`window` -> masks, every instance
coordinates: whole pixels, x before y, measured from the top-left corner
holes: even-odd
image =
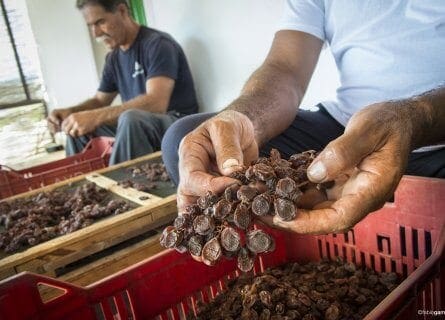
[[[46,126],[46,106],[44,100],[44,87],[40,69],[40,65],[36,46],[29,19],[25,0],[0,0],[1,9],[0,22],[0,144],[0,165],[12,165],[22,162],[25,158],[44,152],[44,145],[53,141]]]
[[[34,39],[27,13],[26,4],[24,0],[0,0],[1,6],[0,31],[0,50],[2,53],[0,56],[0,109],[13,106],[20,106],[36,102],[43,99],[43,85],[36,45]]]

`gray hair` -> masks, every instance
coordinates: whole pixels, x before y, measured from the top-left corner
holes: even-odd
[[[128,8],[128,4],[126,0],[76,0],[76,6],[78,9],[82,9],[87,5],[94,5],[101,6],[105,11],[110,12],[115,12],[118,6],[118,5],[123,4]]]

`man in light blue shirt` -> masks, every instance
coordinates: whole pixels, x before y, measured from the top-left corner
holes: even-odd
[[[259,152],[266,153],[274,146],[286,156],[309,149],[323,150],[307,170],[309,179],[317,183],[335,180],[335,186],[322,208],[300,210],[296,218],[288,223],[273,217],[268,222],[272,225],[300,233],[326,233],[343,231],[352,227],[370,212],[380,208],[391,195],[403,174],[407,174],[445,178],[445,54],[445,1],[388,0],[287,0],[281,28],[277,33],[265,62],[251,76],[239,97],[217,115],[196,115],[179,120],[167,133],[163,143],[164,158],[169,171],[175,180],[179,179],[178,206],[180,212],[208,189],[217,193],[235,181],[226,176],[255,159]],[[341,86],[337,89],[337,100],[321,102],[313,112],[298,109],[316,65],[323,44],[327,44],[334,56],[340,75]],[[179,166],[176,150],[179,145]]]

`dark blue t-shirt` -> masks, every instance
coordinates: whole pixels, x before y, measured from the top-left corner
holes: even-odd
[[[141,26],[137,36],[134,42],[128,50],[124,51],[119,48],[113,50],[107,56],[100,85],[98,90],[102,92],[119,92],[123,102],[124,102],[146,93],[146,81],[151,78],[157,76],[166,76],[175,80],[175,85],[170,100],[168,111],[176,111],[182,114],[190,114],[198,112],[198,106],[192,77],[184,52],[178,43],[168,34],[147,27]]]

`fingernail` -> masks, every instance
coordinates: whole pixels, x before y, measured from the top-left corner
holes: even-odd
[[[231,158],[232,159],[227,159],[223,164],[223,169],[227,169],[235,166],[239,166],[239,164],[238,160]]]
[[[308,170],[308,175],[313,179],[317,181],[321,181],[325,179],[327,174],[326,168],[322,162],[320,161],[317,162],[309,167]]]

